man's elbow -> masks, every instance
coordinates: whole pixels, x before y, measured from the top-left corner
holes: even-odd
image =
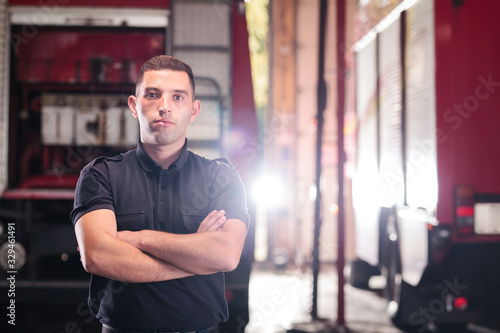
[[[88,251],[83,251],[81,255],[81,260],[83,267],[88,273],[97,274],[101,275],[102,271],[103,264],[102,263],[99,256],[95,252],[87,250]]]
[[[221,271],[227,272],[230,272],[234,270],[238,267],[239,263],[239,260],[238,262],[232,263],[230,263],[230,264],[226,266],[226,268]]]
[[[239,254],[237,255],[231,255],[226,257],[221,268],[221,271],[228,272],[235,270],[238,266],[240,261],[240,256]]]

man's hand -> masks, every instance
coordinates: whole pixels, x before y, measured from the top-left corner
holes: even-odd
[[[200,224],[196,233],[182,234],[174,234],[166,232],[151,230],[145,230],[133,232],[127,231],[117,232],[116,238],[129,244],[150,255],[174,266],[183,271],[198,275],[206,275],[235,269],[239,262],[246,234],[246,225],[241,220],[235,219],[226,220],[225,211],[212,211]]]
[[[226,221],[225,212],[226,211],[222,210],[218,211],[214,210],[202,221],[197,231],[197,232],[214,231],[221,230],[221,229]]]
[[[220,231],[226,221],[225,212],[224,210],[219,210],[221,211],[214,210],[201,222],[197,232],[198,233],[210,231]],[[133,231],[121,231],[117,233],[117,238],[120,240],[130,244],[137,248],[141,249],[141,231],[131,232]]]

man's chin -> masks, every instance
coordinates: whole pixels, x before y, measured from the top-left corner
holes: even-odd
[[[151,145],[158,146],[169,146],[179,144],[180,144],[181,141],[183,146],[184,142],[184,138],[186,137],[181,137],[169,135],[166,134],[168,133],[156,133],[153,135],[147,141],[146,139],[146,143]]]

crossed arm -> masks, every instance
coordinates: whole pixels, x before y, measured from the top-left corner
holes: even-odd
[[[118,233],[114,211],[103,209],[84,214],[76,223],[75,230],[84,268],[89,272],[117,280],[136,283],[161,281],[182,278],[198,274],[209,274],[221,271],[228,271],[234,269],[239,261],[246,233],[246,226],[242,221],[235,219],[226,220],[223,211],[210,213],[201,224],[197,233],[181,235],[149,230],[133,232],[126,231]]]

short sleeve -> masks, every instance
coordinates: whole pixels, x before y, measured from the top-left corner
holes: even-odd
[[[224,159],[217,159],[211,177],[211,209],[219,210],[224,209],[226,213],[225,215],[227,219],[238,219],[244,222],[248,228],[250,222],[250,218],[248,213],[247,200],[243,183],[237,171],[231,163]]]
[[[74,204],[70,217],[73,224],[76,224],[79,218],[85,214],[98,209],[107,209],[114,210],[113,205],[113,199],[110,187],[108,173],[105,164],[97,160],[92,162],[81,171],[79,179],[76,186]]]

